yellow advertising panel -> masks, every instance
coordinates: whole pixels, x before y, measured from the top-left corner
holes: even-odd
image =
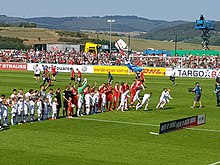
[[[94,73],[103,73],[105,74],[109,72],[110,70],[111,74],[128,74],[128,68],[125,66],[94,66]]]
[[[152,68],[146,67],[144,67],[144,73],[145,75],[156,76],[165,76],[166,74],[166,68],[158,68],[150,67]]]
[[[126,67],[128,66],[94,66],[94,73],[100,73],[107,74],[110,70],[111,74],[128,74],[128,70],[130,70]],[[144,72],[147,77],[147,75],[154,76],[165,76],[166,72],[166,68],[160,68],[148,67],[144,67]]]

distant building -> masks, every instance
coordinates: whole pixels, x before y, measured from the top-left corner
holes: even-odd
[[[39,51],[43,50],[48,51],[73,51],[73,50],[77,52],[83,51],[84,47],[84,45],[79,45],[63,44],[36,44],[35,43],[34,48],[37,52],[37,50]]]

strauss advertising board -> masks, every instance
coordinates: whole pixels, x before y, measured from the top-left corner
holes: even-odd
[[[26,63],[22,63],[10,62],[0,62],[0,70],[27,70],[27,64]]]

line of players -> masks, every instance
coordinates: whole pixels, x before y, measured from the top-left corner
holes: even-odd
[[[124,110],[128,110],[129,107],[136,107],[136,111],[146,103],[144,110],[148,110],[148,105],[150,98],[152,94],[151,92],[144,94],[142,101],[139,96],[141,92],[145,90],[144,79],[138,78],[132,82],[130,88],[128,84],[123,82],[120,85],[117,81],[113,88],[111,85],[113,78],[109,72],[108,79],[108,83],[105,83],[98,87],[96,91],[96,83],[91,87],[87,85],[87,81],[84,81],[82,85],[77,89],[73,86],[68,90],[69,87],[67,85],[64,95],[64,111],[65,110],[68,109],[68,102],[73,99],[73,107],[76,107],[76,117],[84,114],[88,115],[89,114],[94,114],[100,112],[110,111],[115,110],[120,110],[124,113]],[[169,102],[169,99],[173,99],[170,95],[170,89],[164,89],[161,95],[160,100],[156,108],[164,108],[165,104]],[[73,114],[72,109],[70,114]],[[137,106],[134,106],[136,103],[137,102]],[[71,80],[73,79],[71,76]],[[63,113],[64,116],[65,111]],[[127,101],[130,100],[130,102]],[[84,110],[85,107],[85,112]]]
[[[12,125],[24,123],[29,122],[34,122],[35,118],[35,112],[37,112],[37,120],[40,121],[45,120],[52,117],[52,119],[56,119],[58,110],[59,110],[59,105],[61,102],[60,96],[57,95],[60,93],[60,89],[58,88],[55,95],[54,100],[53,97],[53,89],[51,88],[47,94],[44,86],[41,86],[41,87],[40,91],[31,89],[26,93],[24,95],[23,89],[20,89],[18,93],[16,89],[13,90],[13,92],[9,98],[6,98],[4,94],[1,95],[0,100],[0,124],[7,127],[8,123],[9,107],[11,107],[11,123]]]
[[[136,107],[136,111],[137,110],[146,104],[144,109],[148,111],[148,105],[152,94],[151,92],[144,94],[142,101],[139,97],[141,91],[146,90],[142,79],[138,78],[132,82],[131,86],[129,87],[128,83],[120,83],[116,82],[114,87],[110,86],[112,81],[106,84],[105,83],[96,89],[96,83],[90,87],[87,82],[87,79],[84,79],[83,83],[78,85],[77,89],[75,85],[69,87],[67,86],[63,93],[63,116],[66,117],[71,118],[74,116],[79,116],[99,113],[115,110],[119,110],[123,112],[130,107]],[[11,123],[12,125],[24,123],[28,122],[32,122],[35,120],[35,116],[37,113],[37,120],[41,121],[52,118],[53,119],[59,118],[60,110],[62,106],[61,92],[60,88],[57,88],[55,94],[52,88],[46,94],[46,89],[42,84],[40,91],[31,89],[25,94],[22,89],[17,93],[17,89],[14,89],[12,94],[7,100],[5,95],[1,95],[0,102],[0,123],[4,126],[8,125],[8,114],[9,105],[11,108]],[[171,98],[169,89],[165,89],[162,93],[157,108],[164,108],[164,105],[169,102],[169,99],[173,99]]]

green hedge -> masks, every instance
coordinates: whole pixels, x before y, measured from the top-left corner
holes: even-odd
[[[16,50],[23,49],[28,49],[31,47],[24,44],[22,39],[17,38],[5,37],[0,36],[0,49],[18,49]]]

